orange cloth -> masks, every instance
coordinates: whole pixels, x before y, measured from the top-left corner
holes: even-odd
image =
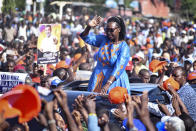
[[[38,92],[32,87],[28,85],[18,85],[15,87],[10,91],[6,93],[2,96],[0,98],[0,112],[5,111],[4,116],[4,118],[10,118],[14,117],[19,116],[19,123],[21,123],[26,122],[30,120],[34,117],[37,116],[41,109],[41,101]]]
[[[164,22],[161,23],[165,26],[170,27],[171,26],[171,22],[162,21]]]
[[[80,53],[78,53],[74,55],[73,61],[75,61],[75,62],[80,59],[80,57],[83,55]],[[83,62],[81,63],[86,63],[86,59],[85,59],[81,61]]]
[[[155,72],[159,71],[157,70],[162,70],[164,65],[168,64],[167,63],[166,61],[152,60],[149,65],[149,67],[150,71]]]
[[[55,68],[52,64],[48,64],[47,67],[52,70],[55,70]]]
[[[36,52],[34,55],[34,61],[37,61],[37,57],[38,57]]]
[[[36,83],[40,83],[41,82],[40,77],[33,77],[32,80],[32,82]]]
[[[54,70],[48,69],[46,70],[46,74],[51,75],[52,75],[53,71]]]
[[[146,50],[148,49],[144,46],[141,46],[141,50]]]
[[[134,46],[135,44],[131,39],[129,42],[130,45]]]
[[[147,49],[152,48],[153,48],[153,45],[151,44],[147,44]]]
[[[54,70],[56,69],[52,64],[48,64],[47,67],[46,74],[47,74],[51,75]],[[66,63],[66,65],[67,65],[67,64]]]
[[[176,90],[178,90],[180,87],[179,83],[172,78],[174,77],[170,77],[170,78],[163,82],[163,85],[164,89],[168,90],[168,85],[172,85],[170,86]]]
[[[25,65],[27,64],[23,62],[25,61],[21,60],[17,63],[15,64],[20,65]]]
[[[150,43],[150,38],[147,38],[146,41],[146,43]]]
[[[187,78],[188,80],[192,80],[196,79],[196,72],[192,72],[190,73],[189,73]]]
[[[79,37],[79,44],[80,48],[84,47],[85,46],[85,42]]]
[[[124,102],[125,100],[125,95],[129,94],[127,93],[127,89],[122,87],[116,87],[112,89],[111,89],[109,93],[109,99],[111,103],[115,104],[119,104]]]
[[[76,61],[82,56],[81,53],[78,53],[74,55],[74,61]]]
[[[132,71],[133,69],[133,65],[132,61],[129,61],[125,69],[126,70]]]
[[[56,64],[56,69],[61,68],[69,68],[69,66],[65,61],[61,61]]]

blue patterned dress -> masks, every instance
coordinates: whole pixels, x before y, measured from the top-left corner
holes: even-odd
[[[114,44],[104,35],[88,35],[84,37],[80,37],[87,43],[94,46],[99,47],[99,51],[95,54],[95,58],[97,61],[97,66],[95,67],[90,79],[88,86],[88,91],[99,92],[100,92],[102,87],[107,83],[107,80],[111,77],[109,76],[113,76],[117,79],[111,84],[107,93],[113,88],[117,86],[121,86],[122,87],[127,88],[128,93],[130,94],[130,88],[128,76],[126,73],[125,68],[128,63],[130,56],[130,49],[126,42],[124,41],[118,44]]]

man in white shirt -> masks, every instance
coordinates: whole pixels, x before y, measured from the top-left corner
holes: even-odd
[[[42,40],[40,50],[42,52],[57,52],[58,51],[57,46],[58,41],[56,37],[57,36],[54,36],[51,34],[52,30],[51,25],[46,25],[45,29],[46,37]]]
[[[181,36],[178,42],[177,46],[181,46],[179,47],[183,46],[181,45],[183,41],[186,45],[188,42],[188,38],[186,34],[186,31],[184,30],[181,31]]]

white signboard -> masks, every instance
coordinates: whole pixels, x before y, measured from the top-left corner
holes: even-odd
[[[28,75],[29,74],[23,73],[18,73],[4,72],[0,72],[0,93],[3,93],[7,92],[17,85],[21,84],[25,84],[25,81]]]

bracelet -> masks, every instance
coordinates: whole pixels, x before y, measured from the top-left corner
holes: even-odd
[[[89,113],[89,116],[97,116],[96,113]]]
[[[106,82],[112,84],[112,81],[109,80]]]
[[[57,123],[56,122],[53,118],[52,120],[48,120],[48,125],[53,124]]]
[[[138,131],[138,130],[135,126],[131,128],[130,127],[129,131]]]

